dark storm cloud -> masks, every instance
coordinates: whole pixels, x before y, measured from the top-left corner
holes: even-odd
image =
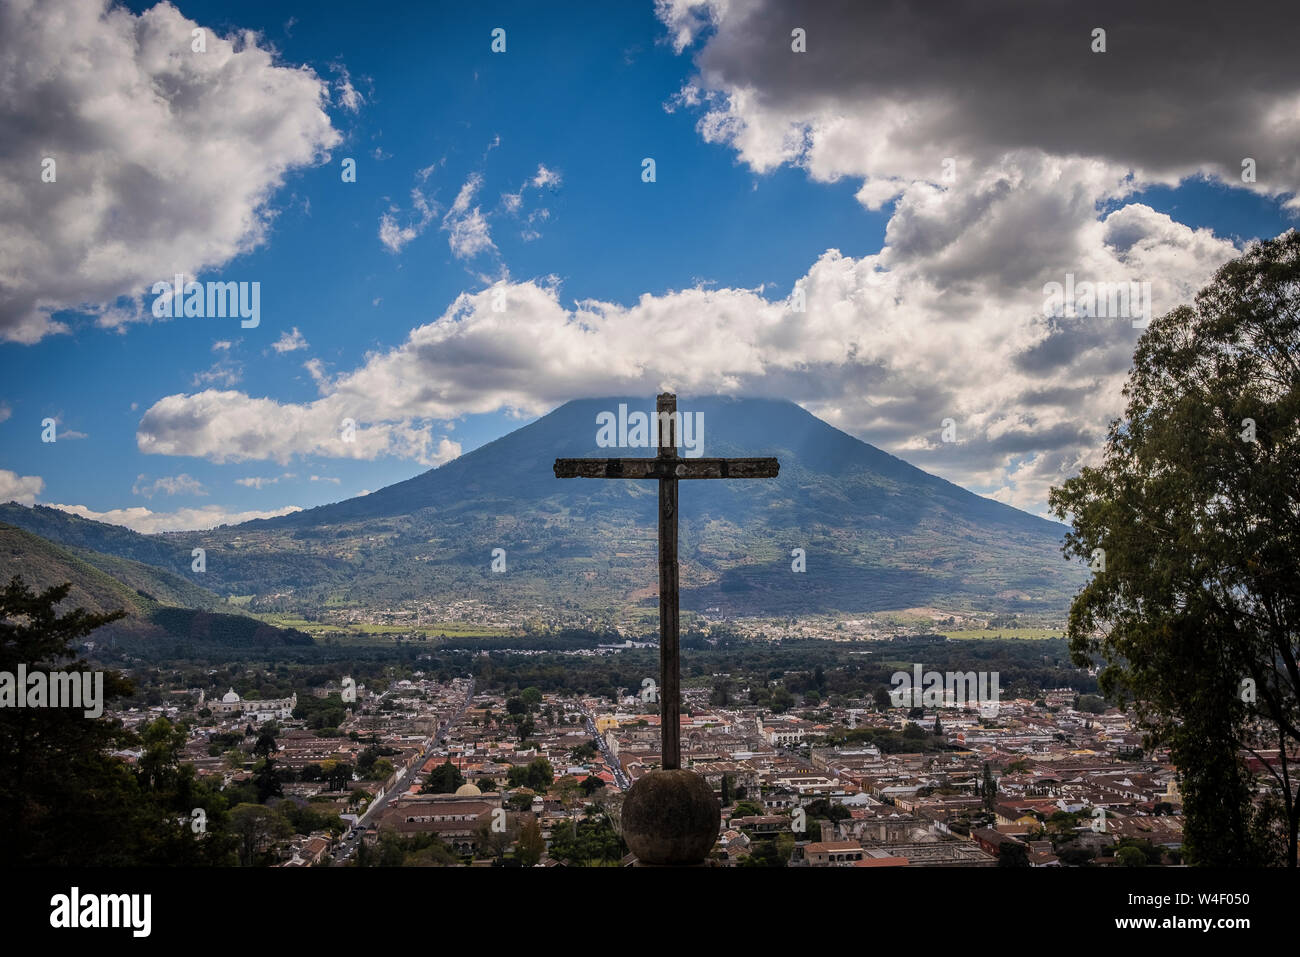
[[[962,154],[987,159],[1017,148],[1037,148],[1056,155],[1093,156],[1132,165],[1158,176],[1181,175],[1193,166],[1213,169],[1239,183],[1242,157],[1258,160],[1260,184],[1293,191],[1300,182],[1300,151],[1296,147],[1300,8],[1293,1],[1238,4],[1165,0],[1077,3],[1064,0],[983,0],[977,3],[857,2],[830,0],[814,4],[759,2],[727,7],[718,28],[695,58],[708,88],[753,88],[759,108],[784,113],[817,113],[829,101],[893,101],[922,105],[894,144],[908,152]],[[792,56],[790,34],[794,26],[806,29],[808,53]],[[1093,28],[1106,30],[1106,53],[1091,52]]]

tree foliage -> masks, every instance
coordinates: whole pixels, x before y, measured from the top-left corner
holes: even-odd
[[[522,866],[531,867],[538,863],[546,848],[540,825],[536,819],[530,815],[521,828],[517,846],[516,855]]]
[[[108,866],[193,865],[232,862],[231,846],[223,830],[226,803],[178,760],[187,734],[163,718],[148,725],[137,735],[104,717],[86,718],[83,708],[53,707],[0,707],[0,863],[11,866]],[[89,664],[78,655],[74,644],[122,613],[94,614],[82,609],[59,611],[71,588],[66,584],[36,592],[15,575],[0,593],[0,670],[16,676],[20,664],[31,672],[92,672]],[[103,673],[103,705],[133,693],[131,684],[113,671]],[[111,752],[139,748],[140,758],[134,769]],[[192,814],[197,807],[206,816],[202,831],[191,828]]]
[[[1294,770],[1286,759],[1300,741],[1298,637],[1300,626],[1300,264],[1300,235],[1293,230],[1223,266],[1194,302],[1153,321],[1138,345],[1127,385],[1125,417],[1109,428],[1102,461],[1052,491],[1049,501],[1059,517],[1073,520],[1064,551],[1093,566],[1095,573],[1072,603],[1068,634],[1076,664],[1102,659],[1101,688],[1112,701],[1131,698],[1154,740],[1167,744],[1182,776],[1188,859],[1210,865],[1295,864],[1299,817]],[[1242,755],[1268,749],[1282,754],[1263,759],[1265,790],[1262,794]]]
[[[615,831],[612,822],[602,814],[583,816],[575,821],[566,821],[555,827],[552,837],[550,854],[553,858],[564,861],[572,866],[618,863],[627,853],[627,846]]]
[[[423,790],[432,793],[453,793],[467,781],[460,770],[448,760],[438,766],[427,776]]]
[[[509,770],[507,782],[509,787],[527,787],[536,792],[543,793],[550,787],[554,780],[553,769],[549,761],[543,757],[536,757],[527,765],[516,765]]]

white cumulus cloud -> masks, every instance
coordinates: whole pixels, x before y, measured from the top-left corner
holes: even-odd
[[[15,501],[24,505],[33,505],[44,486],[44,480],[38,476],[21,476],[12,470],[0,469],[0,502]]]
[[[272,344],[272,348],[279,354],[308,348],[308,342],[296,326],[289,332],[283,332],[279,340]]]
[[[469,259],[488,251],[496,251],[496,247],[492,240],[487,220],[479,207],[470,205],[482,184],[482,175],[474,173],[465,181],[452,205],[442,220],[442,229],[448,233],[449,248],[457,259]]]
[[[266,240],[272,196],[291,170],[319,162],[340,139],[324,109],[329,101],[328,84],[308,69],[280,65],[251,31],[222,36],[205,27],[206,52],[193,52],[191,30],[203,27],[166,2],[138,14],[103,0],[6,0],[0,10],[0,177],[0,339],[29,343],[68,328],[51,314],[76,308],[96,315],[100,325],[114,326],[150,316],[141,306],[151,284],[179,272],[193,275],[222,265]],[[53,160],[54,182],[41,181],[44,159]],[[123,296],[133,300],[130,308],[114,304]]]
[[[327,457],[369,460],[390,455],[434,466],[460,455],[460,445],[445,438],[435,438],[429,425],[418,422],[417,410],[390,417],[376,417],[376,409],[388,410],[387,403],[376,404],[370,397],[336,389],[312,404],[283,403],[234,391],[206,390],[192,395],[176,394],[159,400],[145,412],[137,430],[137,448],[147,454],[197,456],[219,463],[267,459],[286,464],[295,456],[318,455]]]
[[[200,481],[185,473],[174,476],[162,476],[150,483],[146,474],[139,474],[132,490],[133,494],[151,498],[156,494],[163,493],[167,495],[185,494],[196,495],[206,495],[207,491]]]
[[[1043,285],[1073,272],[1097,281],[1150,281],[1154,316],[1186,301],[1236,249],[1206,230],[1193,230],[1141,204],[1122,205],[1098,221],[1090,195],[1112,185],[1105,167],[1085,160],[1053,161],[1034,151],[1013,174],[999,170],[959,191],[914,184],[901,197],[882,251],[856,259],[830,249],[793,282],[806,307],[797,312],[794,297],[774,302],[756,290],[701,287],[642,297],[632,305],[594,301],[563,305],[556,282],[503,282],[458,298],[439,318],[413,329],[405,342],[331,378],[317,377],[323,398],[308,404],[281,404],[231,391],[166,397],[145,414],[137,437],[142,450],[222,458],[296,450],[349,458],[388,454],[436,462],[445,456],[410,435],[411,422],[498,411],[538,415],[573,397],[663,391],[790,397],[833,424],[960,484],[986,489],[1021,507],[1043,511],[1047,487],[1074,471],[1097,446],[1108,420],[1123,408],[1120,392],[1139,333],[1129,319],[1045,318]],[[366,424],[346,446],[330,430],[344,414]],[[958,423],[958,443],[939,440],[944,417]],[[936,237],[939,222],[963,227]]]
[[[50,506],[87,519],[126,527],[145,534],[163,532],[212,529],[220,525],[233,525],[253,520],[277,517],[302,510],[297,506],[287,506],[273,510],[231,511],[217,505],[181,509],[171,512],[158,512],[142,507],[119,508],[106,511],[95,511],[83,505],[67,505],[52,502]]]

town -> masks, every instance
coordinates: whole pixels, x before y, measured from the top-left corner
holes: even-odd
[[[226,798],[243,865],[310,866],[384,865],[567,866],[633,864],[618,832],[622,795],[639,777],[660,767],[660,722],[655,680],[647,678],[610,696],[546,692],[534,687],[487,691],[475,678],[422,671],[418,661],[408,677],[359,681],[347,674],[282,699],[240,695],[235,689],[173,688],[154,705],[107,713],[142,733],[159,722],[187,728],[181,760]],[[721,672],[687,682],[682,694],[681,762],[709,782],[722,807],[722,821],[709,862],[717,866],[1137,866],[1181,863],[1182,825],[1176,770],[1162,752],[1146,752],[1133,719],[1098,696],[1060,687],[1018,697],[1006,691],[992,714],[973,699],[961,707],[949,693],[937,706],[895,705],[883,687],[870,697],[772,694],[762,706],[749,704],[751,678]],[[608,658],[637,653],[639,641],[599,648]],[[475,661],[521,659],[519,652],[480,652]]]

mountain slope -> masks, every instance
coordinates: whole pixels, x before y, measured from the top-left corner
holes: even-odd
[[[170,573],[138,562],[72,547],[61,547],[36,535],[10,525],[0,524],[0,575],[6,583],[12,575],[20,575],[28,586],[42,589],[66,582],[73,583],[64,605],[101,613],[121,609],[143,619],[159,604],[191,604],[195,607],[214,608],[223,604],[218,597]]]
[[[723,482],[691,483],[691,498],[682,497],[683,514],[715,511],[721,506],[746,509],[754,493],[770,500],[798,486],[812,489],[806,507],[887,507],[895,520],[917,519],[934,507],[957,509],[967,518],[1062,537],[1064,527],[983,497],[930,474],[826,424],[791,401],[708,397],[679,403],[683,411],[704,413],[704,456],[777,455],[782,461],[781,477],[758,487],[746,482],[736,489]],[[630,411],[653,411],[653,402],[625,397],[571,401],[533,423],[442,466],[365,496],[269,519],[246,523],[244,527],[302,528],[408,514],[421,508],[451,505],[457,497],[473,498],[479,506],[491,501],[546,500],[558,496],[551,463],[555,457],[653,456],[649,449],[602,449],[596,446],[596,414],[626,404]],[[602,496],[616,501],[636,492],[612,487]],[[612,482],[612,486],[637,484]]]
[[[283,549],[241,549],[237,534],[226,535],[227,527],[211,532],[192,532],[145,535],[121,526],[91,520],[48,506],[27,507],[11,502],[0,505],[0,523],[7,523],[64,546],[135,561],[174,574],[200,587],[241,594],[263,590],[262,586],[291,587],[345,580],[351,571],[346,562],[330,556],[294,547]],[[225,544],[221,561],[210,563],[202,575],[192,571],[192,548],[207,546],[215,541]]]
[[[712,397],[678,402],[684,412],[703,412],[705,456],[777,455],[782,471],[776,480],[683,482],[680,499],[683,607],[762,614],[871,611],[928,605],[1060,613],[1083,577],[1063,560],[1059,548],[1065,528],[967,491],[835,429],[789,401]],[[626,402],[630,410],[653,410],[648,399],[613,398],[570,402],[541,419],[440,468],[365,496],[270,520],[248,523],[241,529],[297,529],[299,534],[377,534],[390,559],[407,552],[413,580],[423,579],[495,606],[578,609],[649,602],[655,593],[655,483],[553,478],[554,457],[652,455],[651,449],[600,449],[596,443],[596,415]],[[493,575],[488,570],[492,547],[507,549],[507,575]],[[375,581],[388,602],[420,597],[411,589],[386,589]],[[791,551],[805,549],[807,572],[791,571]],[[422,574],[430,566],[443,574]]]
[[[111,550],[137,557],[152,549],[168,548],[168,566],[186,574],[191,546],[208,548],[207,583],[240,594],[294,591],[287,603],[304,609],[327,604],[385,608],[419,602],[445,608],[464,601],[467,615],[479,607],[526,615],[580,617],[612,610],[654,606],[657,491],[654,481],[555,479],[551,466],[556,457],[649,456],[653,449],[598,448],[596,415],[626,402],[630,411],[653,411],[652,398],[577,400],[457,460],[362,497],[212,532],[113,538]],[[680,488],[683,607],[780,616],[829,611],[854,613],[922,606],[1061,614],[1085,574],[1060,556],[1063,527],[969,492],[839,431],[789,401],[717,397],[679,398],[682,412],[704,414],[704,456],[776,455],[782,464],[778,479],[684,482]],[[805,549],[807,572],[791,571],[791,551]],[[490,569],[496,547],[506,550],[505,574]],[[73,523],[67,533],[91,541],[95,530]],[[70,523],[47,513],[39,518],[48,527]],[[21,521],[8,506],[0,508],[0,520]]]
[[[100,613],[125,610],[127,617],[96,632],[97,638],[179,638],[234,647],[265,646],[281,644],[311,644],[310,637],[298,631],[276,628],[237,612],[218,596],[183,579],[179,575],[138,562],[77,547],[61,546],[15,526],[0,523],[0,583],[7,584],[12,576],[20,576],[28,587],[39,590],[71,582],[68,595],[60,606],[62,613],[77,607]]]

